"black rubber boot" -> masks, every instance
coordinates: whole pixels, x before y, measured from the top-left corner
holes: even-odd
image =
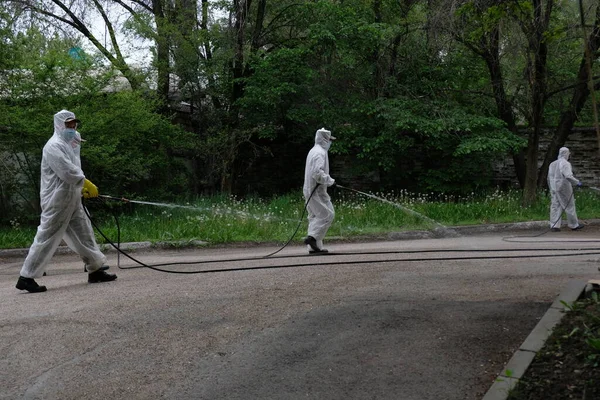
[[[96,271],[88,274],[88,283],[92,283],[107,282],[117,279],[117,275],[115,274],[110,274],[101,269],[100,269]]]
[[[305,240],[304,241],[305,244],[310,246],[313,252],[320,252],[321,250],[317,245],[316,239],[315,238],[311,236],[307,236]]]
[[[38,285],[36,281],[32,278],[28,278],[20,276],[16,285],[16,288],[20,290],[26,290],[31,293],[44,292],[47,290],[46,286],[42,286]]]
[[[99,270],[105,271],[109,269],[109,266],[105,265],[103,265]],[[87,271],[87,267],[85,264],[84,266],[84,272],[89,272]]]

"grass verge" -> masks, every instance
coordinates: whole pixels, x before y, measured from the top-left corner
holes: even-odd
[[[296,194],[267,199],[251,198],[239,199],[234,196],[220,196],[200,198],[193,202],[166,204],[141,204],[94,200],[86,203],[95,223],[110,240],[116,242],[119,233],[121,242],[136,242],[140,241],[161,242],[171,241],[178,242],[204,241],[215,244],[238,242],[286,242],[298,228],[298,233],[294,236],[296,243],[301,240],[307,228],[304,201],[300,194]],[[415,230],[431,230],[439,225],[448,226],[516,222],[548,219],[549,197],[541,193],[535,204],[526,208],[521,206],[521,193],[517,191],[502,192],[496,191],[483,195],[471,195],[460,197],[429,194],[413,194],[404,191],[372,194],[394,204],[344,191],[333,199],[336,217],[327,237],[349,237]],[[14,219],[0,227],[0,248],[27,248],[35,235],[35,225],[22,223],[18,219]],[[576,192],[578,211],[580,218],[594,218],[600,214],[600,205],[597,194],[589,189]],[[97,241],[102,244],[107,241],[96,232]]]
[[[598,293],[594,292],[592,298],[581,300],[573,304],[568,312],[557,326],[514,389],[510,392],[507,400],[563,400],[567,399],[588,400],[595,400],[600,399],[600,302]]]

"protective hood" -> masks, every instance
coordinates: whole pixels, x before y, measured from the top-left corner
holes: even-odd
[[[331,131],[324,129],[326,128],[322,128],[316,131],[315,140],[315,144],[317,144],[324,148],[326,150],[330,149],[331,144],[331,140],[335,140],[336,138],[335,137],[331,135]]]
[[[54,135],[70,144],[74,147],[79,146],[82,140],[80,134],[75,129],[67,128],[66,129],[65,122],[68,119],[72,119],[76,120],[75,114],[67,110],[62,110],[54,115]]]
[[[565,147],[561,147],[559,150],[558,160],[559,159],[563,158],[566,160],[568,160],[570,155],[570,153],[569,149]]]

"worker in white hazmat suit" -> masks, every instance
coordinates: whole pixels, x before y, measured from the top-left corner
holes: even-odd
[[[98,248],[90,222],[84,211],[81,199],[82,195],[86,198],[98,197],[98,188],[86,178],[81,168],[80,153],[81,135],[75,130],[79,122],[71,111],[63,110],[54,115],[54,133],[44,146],[42,155],[40,195],[41,217],[35,238],[22,267],[16,288],[33,292],[45,292],[47,287],[38,285],[34,279],[42,276],[46,267],[62,240],[83,259],[88,273],[88,283],[114,281],[118,276],[106,272],[106,257]]]
[[[323,248],[323,240],[327,232],[333,221],[335,214],[332,202],[327,192],[327,187],[334,186],[336,181],[329,174],[329,166],[328,151],[331,145],[331,141],[335,139],[328,130],[323,128],[316,131],[315,144],[308,154],[306,159],[305,174],[303,192],[304,197],[307,202],[308,220],[308,235],[304,241],[308,248],[311,254],[321,253],[325,253],[328,251]]]
[[[569,161],[570,153],[569,148],[563,147],[559,149],[558,159],[550,164],[548,174],[548,185],[551,195],[550,220],[550,227],[552,231],[559,232],[562,222],[562,213],[565,212],[567,216],[568,227],[574,230],[581,230],[584,226],[579,224],[576,212],[575,201],[572,185],[582,186],[581,182],[573,176],[572,167]]]

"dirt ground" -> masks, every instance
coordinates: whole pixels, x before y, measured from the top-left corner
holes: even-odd
[[[118,270],[114,253],[109,254],[112,271],[120,275],[115,282],[87,285],[81,262],[73,255],[54,256],[47,275],[38,282],[49,287],[46,293],[30,294],[14,289],[23,257],[0,257],[0,399],[149,399],[378,399],[427,400],[480,399],[503,367],[566,284],[572,279],[585,280],[598,276],[600,245],[570,240],[596,240],[598,229],[591,228],[578,232],[565,231],[532,238],[506,240],[507,233],[488,232],[477,235],[435,239],[327,244],[333,255],[309,257],[303,247],[294,246],[269,259],[260,258],[276,249],[270,246],[176,250],[140,250],[133,253],[137,259],[152,264],[172,262],[177,264],[163,267],[179,273],[164,273],[143,268]],[[121,256],[121,268],[135,267],[135,263]],[[218,262],[199,264],[184,264],[198,260]]]

